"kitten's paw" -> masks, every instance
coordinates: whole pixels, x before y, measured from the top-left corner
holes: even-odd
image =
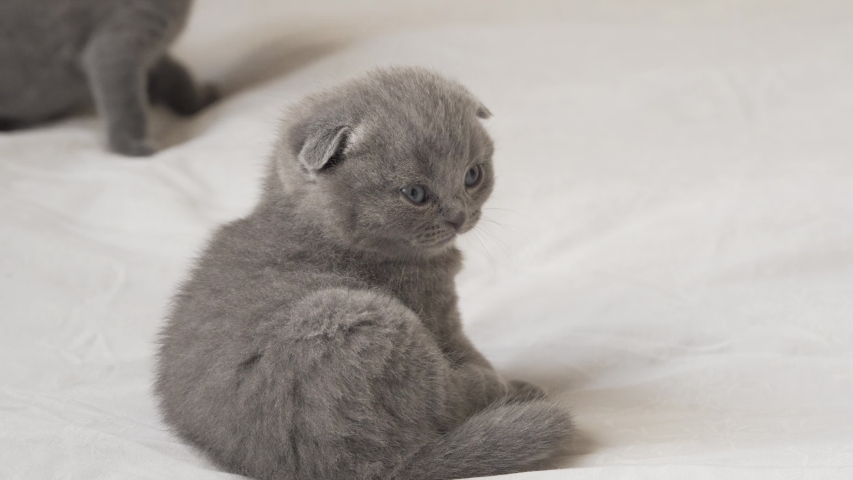
[[[116,153],[128,156],[139,157],[144,157],[153,155],[157,150],[145,140],[117,139],[110,139],[110,150]]]
[[[519,380],[513,380],[509,382],[510,386],[510,391],[507,398],[508,402],[525,402],[535,400],[541,400],[547,397],[545,392],[539,387],[527,382]]]

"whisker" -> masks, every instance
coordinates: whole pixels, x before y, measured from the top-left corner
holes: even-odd
[[[513,209],[500,207],[482,207],[482,210],[490,210],[503,211],[510,212],[512,213],[521,215],[521,212],[518,211]]]
[[[483,228],[480,232],[481,234],[486,236],[499,248],[506,258],[512,260],[509,247],[496,233],[492,231],[487,228]]]
[[[475,229],[475,230],[470,231],[475,234],[472,238],[476,241],[481,248],[487,258],[490,269],[493,276],[495,276],[497,272],[497,264],[494,258],[489,249],[480,236],[480,232]]]
[[[482,217],[481,221],[485,222],[490,225],[494,225],[495,226],[506,230],[510,233],[516,234],[521,231],[525,231],[525,229],[521,227],[514,225],[499,222],[487,217]]]

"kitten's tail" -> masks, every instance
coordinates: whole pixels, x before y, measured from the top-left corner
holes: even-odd
[[[524,403],[513,403],[494,406],[472,416],[459,426],[418,451],[405,467],[395,475],[394,479],[452,479],[503,474],[535,469],[559,453],[572,431],[572,422],[567,412],[555,405],[544,401],[532,401]]]

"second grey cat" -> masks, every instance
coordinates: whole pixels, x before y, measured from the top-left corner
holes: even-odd
[[[165,419],[174,430],[229,471],[263,479],[446,479],[501,474],[537,468],[559,452],[571,429],[570,416],[530,383],[504,380],[462,332],[454,281],[463,261],[453,239],[475,227],[494,185],[493,144],[480,121],[490,114],[464,87],[423,69],[389,69],[376,72],[310,98],[291,111],[269,165],[264,196],[248,217],[220,228],[177,295],[162,335],[158,361],[156,390]]]
[[[184,26],[191,6],[191,0],[1,0],[0,5],[0,130],[24,127],[60,117],[94,104],[106,121],[108,143],[111,150],[122,154],[136,156],[150,155],[155,151],[147,140],[147,102],[164,103],[179,114],[190,115],[205,107],[217,97],[211,87],[198,88],[183,66],[167,54],[166,50]]]

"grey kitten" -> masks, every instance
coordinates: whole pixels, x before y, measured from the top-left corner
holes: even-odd
[[[215,235],[176,297],[162,336],[158,360],[156,391],[166,421],[183,437],[230,471],[264,479],[445,479],[508,473],[536,468],[556,454],[571,432],[569,414],[547,400],[540,389],[524,382],[505,382],[462,332],[454,281],[463,261],[453,239],[473,228],[493,187],[492,142],[479,120],[490,114],[464,87],[423,69],[380,70],[304,101],[290,113],[271,161],[261,202],[248,217],[224,226]]]
[[[146,106],[148,101],[164,103],[179,114],[188,115],[195,113],[215,100],[216,94],[211,87],[197,88],[186,69],[166,53],[167,48],[185,25],[192,0],[0,0],[0,129],[12,129],[54,119],[86,107],[93,102],[107,123],[109,148],[116,152],[136,156],[151,155],[155,150],[146,142],[147,132]]]

